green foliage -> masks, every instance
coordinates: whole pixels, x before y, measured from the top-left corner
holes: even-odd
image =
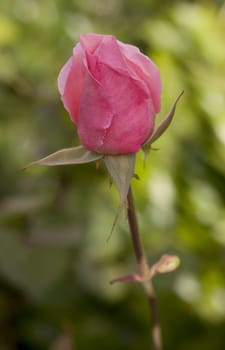
[[[221,350],[224,346],[225,306],[225,163],[224,159],[225,149],[225,11],[222,1],[88,0],[84,1],[72,0],[0,0],[0,162],[1,170],[0,193],[0,349],[63,350],[63,344],[70,349],[83,349],[96,349],[149,349],[147,304],[137,284],[108,284],[111,279],[135,271],[135,263],[129,239],[126,219],[121,218],[109,242],[106,242],[119,202],[115,188],[109,189],[106,171],[101,167],[96,171],[94,164],[51,168],[33,168],[22,174],[18,169],[31,162],[59,149],[78,146],[75,127],[64,110],[57,89],[56,80],[60,69],[71,53],[80,33],[93,32],[114,34],[121,40],[138,46],[160,66],[163,83],[163,106],[158,121],[164,116],[180,91],[185,91],[176,111],[175,119],[166,133],[153,145],[160,150],[152,150],[144,169],[141,154],[135,172],[140,176],[140,181],[133,180],[142,237],[150,264],[157,261],[162,254],[178,255],[181,259],[181,267],[171,274],[155,277],[163,329],[165,350]]]

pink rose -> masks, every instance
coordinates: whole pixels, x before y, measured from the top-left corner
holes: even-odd
[[[160,111],[160,105],[161,83],[159,70],[151,60],[140,52],[138,48],[131,45],[124,44],[111,35],[84,34],[80,36],[80,41],[73,50],[73,55],[65,64],[58,77],[58,84],[63,103],[69,113],[72,120],[77,126],[78,135],[84,147],[89,150],[104,154],[124,154],[137,152],[148,137],[153,131],[154,126],[155,114]]]

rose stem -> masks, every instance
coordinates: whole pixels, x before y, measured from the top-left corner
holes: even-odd
[[[128,219],[131,236],[133,246],[137,262],[140,276],[144,277],[149,269],[144,253],[140,237],[138,226],[133,196],[131,186],[130,186],[127,198],[128,202],[127,215],[128,213]],[[156,297],[151,281],[146,281],[142,283],[148,299],[151,314],[152,324],[151,329],[153,350],[162,350],[161,332],[158,313],[157,301]]]

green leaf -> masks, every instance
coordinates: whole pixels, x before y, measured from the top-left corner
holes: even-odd
[[[134,174],[136,155],[134,152],[129,154],[115,155],[108,155],[104,156],[104,161],[110,175],[114,181],[119,191],[120,197],[120,205],[116,216],[114,220],[110,235],[110,237],[112,233],[120,213],[126,201],[131,179]]]
[[[176,99],[172,107],[168,113],[156,128],[147,140],[143,145],[142,148],[143,146],[144,151],[149,152],[150,148],[150,145],[158,139],[167,129],[171,123],[173,119],[173,115],[174,116],[177,104],[184,92],[183,90],[178,97]]]
[[[21,170],[24,170],[32,166],[38,165],[39,166],[55,166],[62,165],[77,164],[81,164],[90,162],[98,160],[104,157],[102,156],[104,155],[90,151],[86,150],[83,146],[77,146],[79,147],[68,148],[60,150],[45,157],[39,160],[33,162],[29,164]]]

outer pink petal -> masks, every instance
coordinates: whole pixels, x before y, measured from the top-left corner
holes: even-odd
[[[145,140],[153,128],[155,116],[154,108],[149,97],[149,92],[144,82],[123,74],[101,63],[96,63],[96,67],[103,91],[110,97],[110,104],[115,110],[108,120],[109,123],[104,125],[105,127],[104,136],[99,145],[97,151],[103,153],[107,153],[114,154],[134,152],[138,151],[141,145]],[[95,116],[96,119],[95,124],[99,117],[99,129],[101,126],[101,120],[104,115],[98,112]]]
[[[154,113],[150,100],[145,103],[138,104],[138,99],[143,99],[142,93],[138,93],[138,97],[134,91],[132,96],[134,104],[130,107],[133,109],[128,109],[124,115],[121,111],[113,120],[110,128],[105,138],[104,143],[104,153],[117,154],[130,153],[139,151],[141,146],[147,138],[152,132],[154,127]],[[130,98],[126,100],[129,102]]]
[[[122,52],[126,59],[128,66],[136,72],[140,79],[143,79],[148,87],[151,94],[156,113],[160,111],[161,105],[160,97],[161,95],[162,86],[160,77],[160,73],[158,68],[148,57],[141,53],[137,47],[123,43],[118,41],[118,44]]]
[[[69,59],[60,72],[58,79],[58,85],[62,100],[64,105],[66,109],[69,113],[72,120],[76,123],[77,121],[80,103],[80,98],[83,86],[83,82],[85,71],[84,60],[84,56],[80,44],[77,44],[73,51],[73,56]]]
[[[82,47],[83,50],[88,52],[92,54],[94,54],[94,53],[101,43],[104,37],[104,35],[96,34],[92,33],[88,33],[86,34],[81,34],[80,37],[80,43]]]
[[[93,35],[88,34],[80,36],[81,44],[86,54],[89,69],[96,78],[98,73],[92,63],[96,62],[105,64],[114,69],[130,75],[133,74],[129,70],[119,47],[117,41],[115,37],[111,35],[97,35],[98,41],[96,39],[94,35],[95,41],[95,48],[93,51],[93,45],[92,41]]]
[[[81,97],[79,115],[77,122],[77,128],[79,137],[82,143],[87,149],[101,152],[102,147],[104,142],[105,135],[107,130],[110,126],[115,113],[110,98],[107,94],[103,88],[93,77],[87,69],[85,75],[82,95]]]
[[[71,69],[73,60],[72,57],[71,57],[62,68],[59,74],[58,79],[58,85],[59,91],[62,97],[64,94],[65,86]]]

